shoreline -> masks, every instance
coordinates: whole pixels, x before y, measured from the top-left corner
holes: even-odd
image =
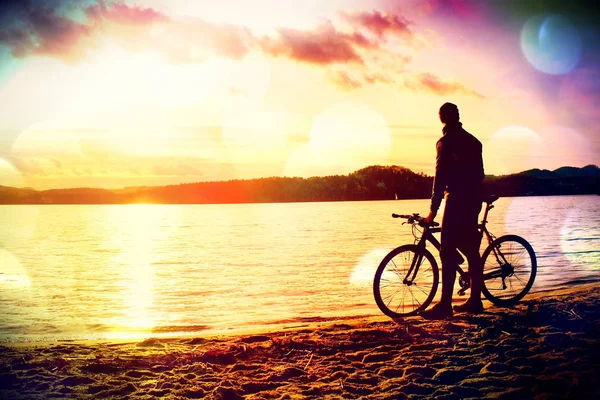
[[[327,317],[316,316],[310,317],[301,317],[287,321],[277,321],[226,329],[208,327],[202,330],[190,331],[175,331],[171,333],[162,333],[161,330],[154,332],[139,332],[129,336],[118,337],[76,338],[63,337],[59,338],[40,338],[11,339],[5,338],[0,341],[0,347],[41,347],[56,344],[66,344],[70,345],[87,344],[120,343],[120,344],[135,343],[151,338],[159,340],[168,340],[179,339],[183,340],[197,338],[211,339],[216,338],[232,338],[251,335],[265,335],[283,332],[291,332],[301,329],[319,329],[338,324],[344,324],[356,325],[368,322],[381,322],[392,321],[388,317],[379,312],[374,314],[346,315]],[[543,297],[560,295],[585,290],[596,286],[600,287],[600,279],[588,279],[568,282],[558,287],[539,290],[528,293],[522,303]],[[455,297],[453,299],[453,304],[460,304],[467,297]],[[489,301],[483,298],[485,308],[496,308]]]
[[[19,399],[124,397],[147,398],[206,398],[210,399],[315,398],[358,398],[391,399],[436,397],[449,399],[489,397],[494,398],[597,398],[600,393],[596,377],[600,369],[600,283],[596,282],[552,291],[533,293],[514,308],[498,308],[485,301],[486,312],[479,316],[456,315],[449,321],[426,321],[416,316],[395,322],[383,316],[327,323],[322,321],[291,329],[262,333],[257,331],[209,337],[151,338],[143,340],[22,343],[0,347],[3,356],[0,362],[0,397]]]
[[[46,203],[40,202],[18,203],[0,203],[0,205],[15,206],[23,205],[38,206],[89,206],[94,205],[98,206],[105,205],[201,205],[245,205],[268,204],[294,204],[317,203],[341,203],[364,202],[410,201],[417,200],[430,200],[430,197],[415,197],[413,198],[385,199],[364,199],[342,200],[304,200],[282,201],[264,201],[242,202],[142,202],[138,201],[128,202],[62,202]],[[504,195],[499,198],[518,198],[547,197],[600,196],[600,193],[550,193],[548,194],[540,193],[534,194]]]

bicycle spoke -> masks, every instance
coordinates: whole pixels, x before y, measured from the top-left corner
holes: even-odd
[[[389,307],[389,305],[393,299],[394,297],[400,290],[397,291],[390,296],[387,296],[391,298],[390,299],[388,303],[387,302],[386,307]]]
[[[519,263],[523,258],[525,255],[526,253],[527,255],[529,254],[526,249],[522,249],[524,250],[520,252],[518,258],[517,258],[512,262],[510,263],[514,266],[515,265],[519,265]]]
[[[513,275],[523,286],[524,287],[527,285],[519,278],[517,273],[513,273]]]
[[[421,303],[420,303],[416,297],[417,296],[414,296],[411,290],[411,295],[414,300],[416,301],[419,306],[420,306]],[[414,305],[414,302],[413,303]]]
[[[404,310],[405,298],[405,296],[402,297],[402,303],[401,301],[402,306],[403,311]]]
[[[400,288],[391,293],[384,297],[382,297],[382,300],[385,302],[389,297],[390,301],[392,300],[395,295],[403,289],[401,286]]]
[[[428,296],[428,294],[425,290],[418,286],[416,286],[418,290],[419,290],[426,296]]]
[[[402,273],[393,260],[392,258],[391,262],[394,266],[394,268],[391,268],[392,272],[393,272],[397,275],[400,280],[403,280],[402,275]]]
[[[397,313],[400,307],[404,302],[405,294],[406,290],[406,286],[403,286],[403,288],[401,296],[401,303],[400,301],[397,308],[396,306],[395,312]]]
[[[401,283],[403,280],[403,278],[398,270],[394,270],[390,271],[393,272]]]

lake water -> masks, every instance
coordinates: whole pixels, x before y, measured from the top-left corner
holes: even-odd
[[[250,329],[271,330],[322,319],[381,314],[374,302],[371,287],[374,271],[385,254],[396,246],[413,241],[409,227],[390,217],[391,213],[427,213],[429,200],[402,200],[396,201],[224,205],[92,205],[0,206],[0,340],[90,339],[226,333]],[[489,215],[489,229],[497,236],[507,233],[519,234],[531,242],[538,256],[538,275],[532,291],[540,291],[600,278],[600,196],[563,196],[550,197],[501,198]]]

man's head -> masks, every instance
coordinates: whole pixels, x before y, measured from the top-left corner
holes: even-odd
[[[446,102],[440,107],[439,112],[440,121],[444,124],[455,122],[459,122],[459,111],[456,105],[452,103]]]

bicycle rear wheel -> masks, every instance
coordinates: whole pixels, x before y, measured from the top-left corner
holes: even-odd
[[[482,256],[484,281],[483,292],[486,298],[496,305],[503,306],[510,306],[515,304],[523,298],[530,290],[534,282],[537,270],[537,260],[533,248],[524,238],[514,235],[507,235],[496,239],[487,247]]]
[[[392,318],[396,318],[414,315],[423,310],[430,304],[434,297],[439,283],[439,276],[437,263],[431,253],[425,249],[420,249],[415,245],[404,245],[393,250],[382,260],[376,272],[373,287],[375,301],[382,312]],[[416,275],[414,273],[416,267]]]

